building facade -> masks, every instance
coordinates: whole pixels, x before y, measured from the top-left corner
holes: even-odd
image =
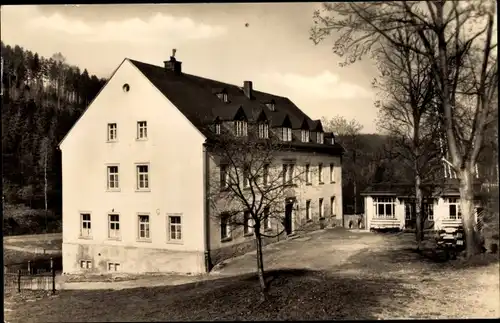
[[[312,177],[309,182],[294,188],[287,210],[288,223],[270,223],[273,230],[280,231],[286,225],[286,233],[269,242],[291,235],[299,226],[314,229],[324,225],[340,223],[342,218],[341,169],[342,148],[331,133],[324,133],[319,120],[312,120],[286,98],[253,90],[252,82],[246,82],[240,87],[183,73],[179,62],[173,57],[162,67],[125,59],[115,71],[101,91],[59,145],[62,155],[63,205],[63,269],[65,273],[88,272],[206,272],[215,264],[226,258],[249,250],[254,243],[251,235],[230,228],[216,217],[208,202],[209,184],[218,181],[221,165],[217,160],[217,154],[210,150],[210,142],[219,135],[221,128],[233,129],[237,135],[247,135],[251,125],[262,124],[260,135],[265,129],[294,147],[275,160],[301,167],[321,168],[321,177]]]

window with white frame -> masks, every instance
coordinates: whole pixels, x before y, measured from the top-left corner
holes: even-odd
[[[238,120],[240,121],[235,121],[235,130],[236,136],[242,137],[243,136],[247,136],[247,122],[243,120]]]
[[[453,220],[457,220],[462,218],[460,207],[460,200],[457,198],[447,198],[446,201],[447,205],[448,203],[449,213],[449,219]]]
[[[89,213],[81,213],[80,216],[81,221],[80,232],[80,236],[83,237],[90,237],[92,236],[91,225],[91,214]]]
[[[118,263],[108,263],[108,271],[119,271],[120,269],[120,264]]]
[[[137,124],[137,139],[147,139],[147,122],[145,121],[138,121]]]
[[[423,211],[429,221],[433,221],[434,219],[434,205],[433,201],[428,201],[430,202],[425,202],[423,205]]]
[[[337,215],[336,214],[335,205],[336,207],[335,202],[335,196],[332,196],[330,199],[330,214],[333,216]]]
[[[268,123],[259,123],[258,128],[259,134],[259,138],[268,139],[269,137],[269,127]]]
[[[91,269],[92,267],[92,261],[88,260],[81,260],[80,263],[80,268],[83,269]]]
[[[218,123],[215,123],[215,133],[218,135],[222,134],[221,133],[221,126],[220,122],[216,122]]]
[[[311,200],[306,200],[306,220],[311,220]]]
[[[330,164],[330,183],[334,183],[335,181],[335,173],[334,164]]]
[[[323,164],[320,163],[318,166],[318,179],[319,183],[323,183]]]
[[[118,166],[114,165],[116,166],[107,166],[107,189],[110,190],[118,190],[119,188],[119,170]]]
[[[324,218],[324,211],[323,198],[319,198],[318,204],[319,208],[319,217],[320,219]]]
[[[223,189],[224,189],[228,188],[229,182],[228,184],[229,177],[228,170],[228,166],[226,165],[220,165],[220,188]]]
[[[265,186],[269,185],[269,166],[270,165],[267,164],[263,165],[263,175],[262,181],[263,179],[263,185]]]
[[[170,215],[169,218],[169,239],[175,241],[181,241],[182,239],[182,229],[181,216],[179,215]]]
[[[110,141],[116,141],[117,139],[117,124],[115,123],[108,123],[108,136],[107,140]]]
[[[306,164],[305,167],[305,172],[306,184],[310,184],[311,183],[311,179],[310,164]]]
[[[231,237],[230,214],[221,214],[220,218],[221,222],[220,225],[221,239],[227,239]]]
[[[244,214],[244,233],[245,235],[253,233],[253,223],[251,215],[249,211],[245,211]]]
[[[142,214],[138,215],[138,238],[141,240],[149,240],[150,238],[150,219],[149,215],[140,215]]]
[[[136,166],[137,176],[137,190],[148,190],[149,188],[149,165],[138,165]]]
[[[283,184],[289,184],[287,185],[293,184],[294,174],[294,165],[292,164],[283,164]]]
[[[271,220],[269,212],[269,207],[265,207],[264,210],[263,224],[264,230],[270,230],[271,228]]]
[[[377,198],[374,198],[375,214],[376,217],[383,218],[395,218],[395,206],[396,202],[395,198],[389,197],[381,197]]]
[[[309,142],[310,140],[310,134],[309,130],[301,130],[301,141],[304,142]]]
[[[119,214],[109,214],[108,217],[108,238],[113,239],[118,239],[122,236],[120,236],[120,231]]]
[[[282,141],[283,141],[287,142],[292,141],[292,129],[287,127],[283,127],[282,130]]]
[[[321,145],[324,141],[324,133],[322,132],[318,132],[317,135],[317,143],[321,143]]]

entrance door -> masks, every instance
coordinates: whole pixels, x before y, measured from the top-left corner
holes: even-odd
[[[284,226],[286,234],[289,235],[292,233],[292,217],[293,207],[293,203],[288,203],[287,201],[285,208],[285,213]]]
[[[415,219],[416,208],[415,203],[412,202],[414,201],[407,201],[409,200],[405,201],[405,228],[410,229],[414,229],[416,226],[416,217]]]

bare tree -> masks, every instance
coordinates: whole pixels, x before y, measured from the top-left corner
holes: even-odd
[[[359,135],[363,127],[356,119],[348,120],[342,116],[338,115],[330,119],[324,117],[321,119],[323,126],[326,131],[333,132],[336,136],[336,140],[339,141],[346,151],[343,158],[347,161],[342,169],[345,176],[345,184],[352,183],[353,187],[354,209],[354,214],[358,214],[358,210],[357,208],[358,204],[357,200],[358,196],[358,183],[359,167],[358,163],[359,161],[358,157],[360,154]]]
[[[334,53],[347,58],[343,64],[353,63],[370,52],[375,60],[380,58],[382,45],[388,43],[406,48],[428,60],[439,100],[437,111],[441,118],[441,126],[445,134],[447,150],[451,159],[449,163],[457,174],[460,181],[460,193],[462,217],[466,236],[467,257],[480,251],[473,206],[474,195],[473,188],[473,176],[477,160],[483,146],[484,136],[490,114],[495,107],[493,103],[498,94],[497,89],[498,82],[497,43],[493,36],[495,9],[495,1],[442,1],[404,2],[385,2],[325,4],[322,12],[318,11],[314,13],[314,25],[311,31],[311,39],[317,43],[329,36],[332,31],[339,32],[334,44]],[[415,43],[408,44],[397,37],[400,30],[417,36]],[[468,111],[469,122],[463,122],[464,111]]]
[[[438,145],[440,133],[438,119],[435,113],[436,102],[432,72],[426,58],[411,51],[406,47],[390,44],[381,46],[381,55],[378,65],[381,80],[374,79],[374,85],[380,92],[381,100],[376,102],[379,107],[378,127],[390,135],[391,158],[398,158],[406,168],[411,171],[414,186],[417,250],[420,250],[423,237],[423,226],[426,216],[422,213],[424,197],[422,187],[424,182],[428,185],[436,180],[436,176],[442,168],[441,160],[442,156]],[[416,36],[408,33],[404,30],[398,30],[396,39],[407,44],[413,44],[416,40]]]
[[[314,172],[293,161],[293,148],[290,142],[283,141],[270,132],[268,139],[261,139],[256,134],[263,134],[263,129],[248,131],[248,135],[236,136],[229,130],[221,126],[222,130],[215,140],[208,144],[208,151],[213,165],[208,188],[209,192],[208,198],[212,209],[211,214],[214,219],[226,224],[230,229],[243,228],[244,234],[248,235],[253,234],[256,246],[257,264],[257,270],[263,299],[266,298],[268,288],[265,278],[263,255],[263,238],[271,238],[276,237],[291,229],[285,218],[286,200],[296,196],[297,191],[306,180],[306,170],[310,177]],[[282,163],[288,158],[291,163]],[[296,225],[294,232],[301,228]]]

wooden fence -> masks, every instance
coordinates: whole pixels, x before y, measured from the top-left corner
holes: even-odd
[[[28,290],[47,290],[55,293],[56,289],[55,284],[55,270],[54,261],[50,258],[50,268],[44,268],[43,263],[37,262],[30,262],[26,263],[28,269],[20,268],[23,264],[14,264],[15,266],[4,266],[4,292],[7,293],[20,292]],[[17,271],[12,268],[18,268]]]

